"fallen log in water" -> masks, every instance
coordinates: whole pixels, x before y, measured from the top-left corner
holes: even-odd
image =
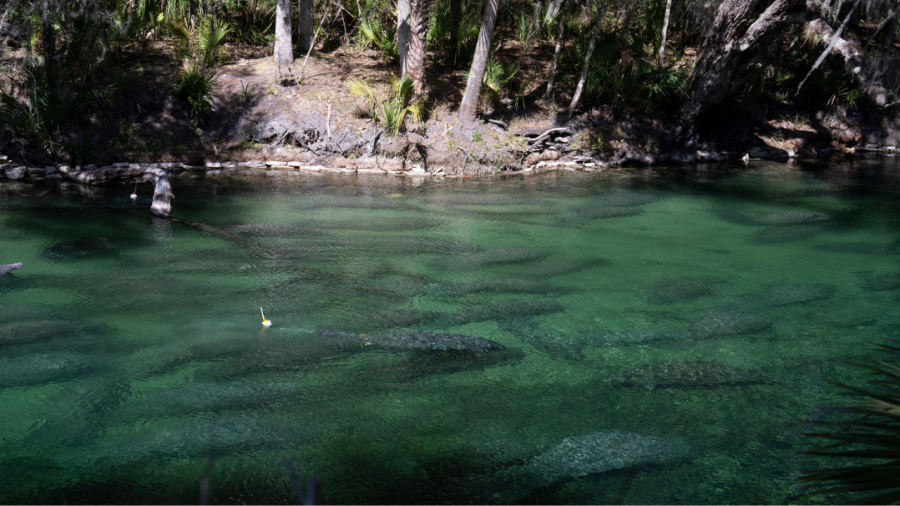
[[[103,185],[111,183],[130,183],[153,182],[155,186],[151,207],[151,211],[154,215],[168,217],[171,210],[171,201],[174,197],[171,190],[167,172],[163,169],[153,168],[111,167],[96,170],[67,172],[66,178],[79,183],[94,185]]]
[[[4,265],[0,265],[0,275],[4,275],[8,273],[13,270],[23,267],[23,262],[18,262],[16,263],[8,264]]]

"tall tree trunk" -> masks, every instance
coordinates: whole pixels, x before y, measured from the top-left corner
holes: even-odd
[[[559,28],[554,54],[552,61],[546,90],[543,97],[546,100],[551,99],[560,57],[564,42],[566,22],[564,11],[566,4],[566,0],[559,0],[555,3],[558,18]]]
[[[276,20],[274,50],[274,60],[280,77],[289,73],[291,64],[293,63],[293,56],[291,40],[291,0],[277,0],[276,5]]]
[[[425,47],[427,36],[429,18],[433,0],[413,0],[410,18],[410,39],[407,66],[407,71],[414,85],[416,95],[422,100],[426,99],[425,92],[425,86],[426,82],[425,73],[426,60]]]
[[[499,0],[486,0],[482,22],[478,40],[464,95],[460,105],[458,116],[459,121],[464,124],[471,124],[475,122],[478,104],[490,51],[498,10]]]
[[[602,2],[599,12],[596,25],[594,26],[586,53],[584,66],[574,94],[568,110],[567,115],[571,117],[579,102],[587,76],[589,70],[589,66],[592,55],[596,45],[596,41],[599,36],[602,22],[605,12],[605,2]]]
[[[298,0],[298,50],[303,53],[307,53],[314,43],[314,0]]]
[[[398,5],[397,9],[398,17],[398,25],[397,30],[398,44],[401,72],[401,76],[407,75],[408,70],[408,54],[410,42],[411,32],[410,18],[411,14],[411,7],[410,0],[398,0]]]
[[[703,48],[687,83],[688,99],[680,110],[677,126],[663,149],[670,150],[694,147],[699,125],[703,120],[743,83],[747,68],[757,59],[760,49],[788,24],[804,21],[808,16],[805,0],[776,0],[759,16],[754,15],[759,9],[764,0],[725,0],[718,9],[714,23],[705,36]]]
[[[527,53],[530,52],[535,36],[539,33],[541,26],[541,16],[543,9],[543,4],[542,0],[534,0],[534,10],[531,23],[528,29],[527,37],[525,42],[529,45],[527,48],[523,47],[523,51]]]
[[[459,43],[459,30],[461,23],[461,7],[464,0],[451,0],[449,14],[450,21],[449,32],[449,43],[455,61],[457,54],[457,47]]]
[[[662,27],[662,37],[659,54],[658,61],[660,68],[664,65],[665,52],[666,48],[667,34],[670,16],[672,0],[667,0],[666,3],[663,26]]]

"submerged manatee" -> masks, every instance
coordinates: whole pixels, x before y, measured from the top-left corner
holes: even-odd
[[[430,218],[412,217],[393,217],[385,218],[362,217],[351,220],[327,220],[305,221],[298,224],[300,228],[315,230],[353,230],[377,232],[404,232],[434,228],[444,225],[444,221]]]
[[[647,364],[638,367],[610,377],[608,381],[615,386],[637,386],[649,389],[660,387],[707,387],[733,385],[767,383],[773,381],[761,372],[719,363],[699,360],[697,361],[669,362],[659,362]]]
[[[309,427],[264,419],[254,415],[230,414],[206,419],[195,419],[138,433],[134,437],[121,439],[110,443],[85,447],[79,452],[66,454],[58,459],[62,464],[70,466],[104,467],[119,466],[165,459],[201,458],[206,459],[214,452],[215,456],[219,456],[271,449],[284,450],[300,445],[312,439],[314,433]]]
[[[764,310],[791,305],[813,302],[814,301],[831,299],[837,293],[837,286],[830,284],[821,283],[817,284],[797,284],[777,285],[747,296],[732,306],[745,311],[755,311]]]
[[[88,332],[96,332],[102,329],[101,325],[74,320],[39,320],[37,321],[19,321],[0,324],[0,345],[9,344],[18,344],[38,341],[58,337]]]
[[[626,207],[643,205],[660,200],[660,195],[652,193],[639,191],[619,191],[610,193],[594,196],[586,205],[578,207]]]
[[[682,342],[687,340],[686,336],[681,332],[669,331],[638,331],[622,331],[599,334],[591,334],[585,337],[591,344],[602,346],[641,345],[656,342]]]
[[[715,212],[719,217],[730,223],[748,226],[761,226],[792,225],[816,223],[832,220],[833,216],[829,214],[819,212],[797,211],[782,212],[751,216],[740,211],[729,209],[719,209]]]
[[[345,197],[332,197],[326,200],[311,202],[303,202],[295,205],[294,209],[307,210],[337,208],[372,210],[414,211],[419,209],[417,206],[405,203],[368,197],[349,198]]]
[[[478,352],[486,352],[492,350],[506,350],[505,346],[494,341],[479,337],[447,333],[417,332],[358,334],[351,332],[328,330],[317,333],[317,337],[326,346],[342,350],[362,350],[368,347],[375,349],[386,349],[400,351],[446,351],[450,350]]]
[[[430,262],[431,266],[448,270],[467,269],[476,269],[496,265],[511,265],[532,262],[549,256],[549,252],[540,251],[523,248],[511,248],[496,248],[481,252],[434,260]]]
[[[648,303],[652,305],[661,305],[674,303],[691,301],[704,296],[712,295],[714,286],[722,282],[714,278],[706,277],[681,277],[673,279],[660,281],[651,286],[648,296]]]
[[[714,310],[693,323],[688,329],[688,333],[695,338],[700,339],[759,332],[768,329],[773,325],[773,321],[762,315],[754,313],[735,310]]]
[[[98,361],[93,357],[82,354],[63,352],[34,354],[11,358],[0,358],[0,387],[27,386],[38,385],[59,380],[78,375],[89,373],[97,367]]]
[[[525,278],[485,278],[480,280],[450,283],[438,283],[429,286],[427,291],[440,296],[463,297],[474,294],[487,292],[500,293],[527,293],[547,295],[568,293],[571,289]]]
[[[638,215],[644,213],[643,209],[632,207],[582,207],[574,210],[577,218],[582,220],[612,218]],[[562,218],[559,220],[564,223],[569,220]]]
[[[757,244],[777,244],[802,241],[813,237],[819,233],[818,227],[813,227],[801,225],[781,225],[775,226],[767,227],[753,234],[751,240]]]
[[[280,225],[265,223],[242,223],[240,224],[228,225],[220,228],[228,231],[236,233],[261,237],[294,237],[298,236],[311,237],[323,237],[324,235],[321,231],[317,230],[288,225]]]
[[[542,452],[523,465],[510,467],[498,474],[501,480],[515,482],[516,490],[505,493],[499,502],[509,503],[528,494],[531,490],[563,480],[615,470],[654,464],[663,464],[684,459],[690,456],[692,450],[689,444],[680,440],[662,438],[635,433],[619,431],[592,432],[566,438],[558,444]]]
[[[900,254],[900,243],[893,243],[889,244],[865,242],[846,242],[822,244],[815,247],[816,249],[833,252],[855,254],[880,255],[891,255]]]
[[[564,306],[554,301],[540,301],[505,299],[467,306],[454,313],[411,309],[401,309],[379,312],[369,315],[358,315],[335,323],[333,327],[359,333],[418,326],[427,324],[433,328],[439,328],[497,319],[506,316],[532,316],[563,311]]]
[[[498,327],[513,334],[536,349],[552,356],[572,360],[577,360],[583,358],[583,351],[587,344],[585,340],[573,338],[560,333],[539,328],[538,324],[528,317],[505,317],[497,320]]]
[[[140,241],[117,239],[110,239],[102,237],[89,237],[62,242],[54,245],[42,251],[39,255],[44,258],[59,260],[73,259],[91,255],[110,254],[116,253],[124,248],[136,246]]]
[[[868,291],[891,291],[900,289],[900,272],[893,272],[876,276],[870,279],[863,284],[863,288]]]
[[[761,216],[753,220],[756,225],[779,225],[802,224],[816,223],[833,220],[833,216],[827,213],[817,212],[790,211],[792,212],[771,213]]]
[[[532,263],[528,263],[516,266],[514,270],[510,266],[511,274],[520,277],[529,278],[548,278],[572,274],[593,268],[610,266],[612,263],[609,259],[597,258],[582,259],[580,258],[551,256],[551,257]]]
[[[243,380],[227,380],[211,382],[197,382],[157,393],[143,400],[127,404],[111,415],[112,419],[119,421],[181,416],[195,413],[242,409],[286,403],[294,400],[303,393],[298,387],[287,383],[264,384]]]

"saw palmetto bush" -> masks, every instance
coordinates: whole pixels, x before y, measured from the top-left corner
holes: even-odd
[[[408,114],[418,121],[422,114],[422,107],[421,102],[414,102],[414,92],[412,80],[408,76],[402,79],[395,79],[390,91],[386,93],[382,92],[363,80],[357,79],[348,79],[345,84],[352,94],[365,98],[367,102],[367,113],[375,122],[379,123],[396,137],[404,123]]]
[[[880,357],[869,362],[852,364],[867,370],[871,378],[864,389],[833,381],[829,382],[853,394],[856,401],[844,406],[821,408],[822,418],[804,421],[821,430],[804,432],[803,436],[827,441],[826,445],[800,453],[834,459],[836,466],[804,471],[794,478],[798,492],[794,498],[827,494],[842,494],[840,501],[864,504],[900,503],[900,340],[891,339],[886,343],[876,343]],[[841,417],[837,420],[825,420],[829,417]]]
[[[175,96],[185,102],[189,107],[191,116],[197,121],[210,109],[213,96],[213,82],[215,78],[215,72],[212,68],[218,60],[223,42],[230,29],[226,23],[219,21],[214,23],[208,18],[202,18],[194,25],[184,19],[172,24],[171,28],[176,37],[176,55],[181,58],[183,63],[181,71],[176,75],[173,91]]]

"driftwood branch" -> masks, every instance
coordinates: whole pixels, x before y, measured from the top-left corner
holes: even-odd
[[[154,215],[167,217],[171,211],[171,200],[175,197],[173,196],[167,173],[164,169],[150,168],[113,167],[109,168],[86,171],[70,172],[66,174],[66,178],[79,183],[93,185],[103,185],[113,183],[132,183],[151,182],[155,185],[151,210]]]
[[[0,275],[4,275],[8,273],[13,270],[23,267],[23,262],[18,262],[16,263],[8,264],[4,265],[0,265]]]

